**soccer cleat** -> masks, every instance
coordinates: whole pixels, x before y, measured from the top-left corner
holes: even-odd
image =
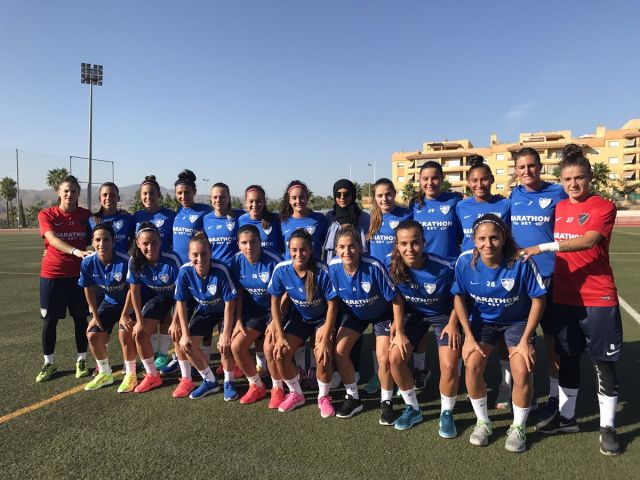
[[[45,363],[40,371],[36,377],[36,382],[39,383],[50,380],[53,377],[57,370],[57,367],[52,363]]]
[[[114,381],[112,374],[99,373],[96,377],[93,378],[90,382],[85,385],[84,390],[87,391],[93,391],[101,388],[104,386],[112,385]]]
[[[320,413],[322,418],[326,418],[331,417],[335,415],[335,410],[331,402],[331,397],[327,395],[328,396],[323,396],[318,399],[318,408],[320,409]]]
[[[352,395],[345,395],[345,399],[336,413],[336,417],[341,418],[350,418],[363,410],[362,402],[358,399],[354,399]]]
[[[411,405],[407,405],[404,410],[402,414],[395,422],[394,428],[397,430],[406,430],[411,428],[419,423],[423,420],[423,416],[420,410],[415,410]]]
[[[414,369],[413,374],[414,384],[416,390],[422,390],[426,388],[428,380],[429,380],[432,374],[429,368],[422,370]]]
[[[618,455],[622,452],[622,448],[620,444],[617,439],[617,435],[615,429],[610,426],[605,427],[600,427],[600,434],[599,438],[600,448],[600,452],[605,455],[612,456]]]
[[[167,354],[165,354],[157,352],[155,355],[155,361],[154,361],[156,369],[160,370],[167,366],[169,363],[169,358]]]
[[[179,371],[180,367],[177,357],[171,359],[167,365],[159,369],[161,375],[165,376],[168,375],[172,374],[175,372]]]
[[[395,424],[396,419],[396,415],[394,411],[392,402],[387,400],[388,401],[381,401],[380,406],[380,411],[379,424],[386,426],[391,426]]]
[[[559,411],[559,399],[556,397],[549,397],[547,402],[544,408],[539,414],[539,421],[536,427],[546,425]]]
[[[248,390],[240,399],[240,404],[251,404],[263,399],[266,397],[266,389],[264,385],[258,386],[255,384],[251,384]]]
[[[86,377],[90,375],[90,373],[88,369],[86,364],[86,360],[78,360],[75,365],[76,370],[75,373],[75,377],[78,379]]]
[[[234,382],[230,381],[226,381],[223,385],[224,394],[223,395],[224,401],[233,401],[237,399],[238,399],[238,393],[235,387],[235,386]]]
[[[304,405],[305,401],[304,395],[299,394],[295,392],[290,392],[285,398],[278,408],[278,411],[283,413],[291,411],[300,406]]]
[[[196,388],[194,383],[191,378],[181,378],[178,385],[172,394],[172,398],[184,398],[188,397],[191,392]]]
[[[491,421],[486,422],[482,420],[478,420],[470,436],[470,443],[477,446],[484,446],[488,445],[489,436],[492,434],[492,425]]]
[[[443,438],[449,439],[457,437],[457,430],[455,426],[453,414],[451,410],[446,410],[441,413],[439,423],[439,435]]]
[[[507,432],[507,436],[505,444],[505,449],[510,452],[515,452],[517,453],[526,451],[526,435],[523,426],[512,424]]]
[[[192,399],[198,399],[208,395],[216,393],[220,391],[220,387],[217,381],[203,380],[201,384],[190,393],[189,398]]]
[[[509,410],[511,403],[511,388],[508,384],[501,383],[499,387],[498,396],[497,396],[495,408],[499,410]]]
[[[269,409],[278,409],[281,404],[285,399],[285,395],[283,389],[277,388],[271,388],[270,399],[268,406]]]
[[[144,393],[150,390],[162,386],[162,380],[159,375],[157,376],[145,373],[141,382],[135,387],[134,392],[137,393]]]
[[[541,422],[536,425],[536,430],[541,433],[549,435],[559,433],[575,433],[580,431],[579,426],[574,418],[570,419],[563,418],[559,412],[546,422]]]
[[[125,374],[123,379],[117,390],[117,393],[128,393],[133,391],[138,384],[137,377],[135,374]]]
[[[377,375],[375,374],[374,374],[365,385],[363,388],[366,393],[369,394],[374,394],[379,391],[380,387],[379,379]]]

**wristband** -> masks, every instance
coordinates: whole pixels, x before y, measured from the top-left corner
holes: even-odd
[[[76,248],[72,248],[71,253],[70,251],[71,255],[75,256],[75,253],[77,249]]]
[[[548,242],[550,243],[545,243],[538,245],[539,248],[541,253],[550,252],[557,252],[560,250],[560,246],[559,242]]]

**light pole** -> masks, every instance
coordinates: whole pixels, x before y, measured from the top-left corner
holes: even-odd
[[[89,84],[90,88],[89,104],[89,142],[88,165],[88,177],[87,200],[87,209],[91,209],[92,174],[92,119],[93,89],[93,85],[101,86],[103,82],[103,66],[94,64],[85,63],[81,63],[81,84]]]
[[[369,195],[371,198],[371,191],[372,187],[375,182],[376,172],[376,165],[375,161],[371,163],[367,163],[368,166],[373,167],[373,173],[372,180],[370,184],[369,191]]]

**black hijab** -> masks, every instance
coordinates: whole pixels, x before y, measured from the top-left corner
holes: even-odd
[[[356,227],[357,221],[361,213],[361,211],[356,202],[356,190],[354,185],[350,180],[344,179],[340,179],[333,185],[333,193],[334,201],[333,212],[335,220],[341,225],[346,224],[350,224]],[[347,207],[343,208],[338,205],[335,201],[337,193],[341,189],[345,189],[351,193],[351,200]]]

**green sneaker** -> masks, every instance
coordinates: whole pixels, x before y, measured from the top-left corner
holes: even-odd
[[[488,445],[489,436],[492,434],[492,421],[485,422],[482,420],[477,420],[477,422],[470,437],[470,443],[477,446],[484,446]]]
[[[36,382],[39,383],[50,380],[53,377],[57,370],[57,367],[52,363],[45,363],[36,378]]]
[[[162,353],[156,352],[155,355],[155,361],[154,361],[156,369],[160,370],[161,369],[167,366],[169,362],[169,358],[168,355]]]
[[[137,376],[134,374],[125,374],[123,380],[117,390],[117,393],[128,393],[134,391],[134,388],[138,385]]]
[[[84,387],[85,391],[91,391],[99,389],[105,386],[113,384],[114,380],[113,375],[111,374],[97,373],[99,374],[95,377],[88,383]]]
[[[76,368],[75,377],[78,379],[89,376],[90,374],[86,364],[86,360],[78,360],[76,363]]]
[[[508,430],[506,439],[505,448],[507,451],[519,453],[520,452],[524,452],[526,449],[526,435],[523,427],[519,425],[512,424]]]

